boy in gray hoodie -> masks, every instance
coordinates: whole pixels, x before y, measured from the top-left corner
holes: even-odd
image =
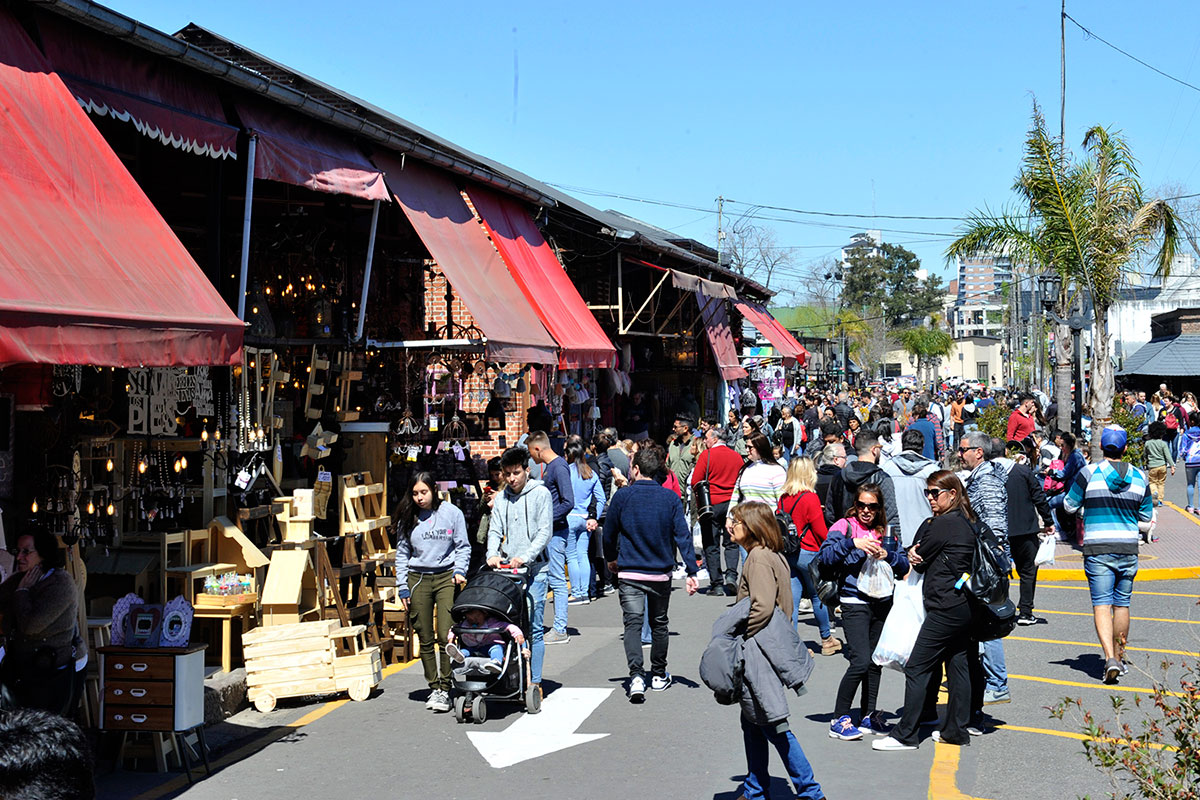
[[[529,576],[527,592],[532,604],[531,635],[531,682],[539,693],[544,657],[544,612],[548,586],[546,547],[552,534],[553,507],[551,494],[542,481],[529,479],[529,453],[524,447],[510,447],[500,457],[506,489],[496,497],[489,522],[487,548],[487,564],[493,568],[505,561],[515,567],[525,565]]]

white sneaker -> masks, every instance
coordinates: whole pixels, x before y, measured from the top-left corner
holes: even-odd
[[[673,570],[672,577],[673,580],[680,580],[684,579],[687,575],[685,567],[680,566]]]
[[[439,690],[432,690],[425,704],[425,709],[432,710]]]
[[[966,746],[970,742],[956,743],[943,740],[942,733],[940,730],[935,730],[932,735],[933,742],[957,746]],[[979,735],[983,735],[981,730]],[[968,735],[970,732],[968,728]]]
[[[672,679],[670,673],[667,673],[663,676],[653,676],[651,680],[651,690],[657,692],[666,690],[671,685]]]
[[[644,702],[646,689],[646,685],[644,677],[640,675],[636,675],[631,678],[628,691],[628,696],[631,703],[640,703]]]
[[[799,602],[798,609],[799,612],[806,613],[812,612],[812,603],[810,599],[806,598],[802,598]]]
[[[437,713],[449,712],[450,708],[449,696],[447,692],[443,690],[434,690],[431,696],[428,706],[431,710]]]
[[[697,571],[696,577],[698,581],[707,581],[709,576],[708,570],[702,567]]]
[[[891,751],[914,750],[919,748],[915,745],[909,745],[902,743],[890,736],[877,739],[872,742],[872,749],[879,751]]]

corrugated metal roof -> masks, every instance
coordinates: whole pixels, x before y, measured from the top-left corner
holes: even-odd
[[[1125,367],[1117,374],[1124,375],[1179,376],[1200,376],[1200,334],[1183,334],[1177,336],[1152,340],[1144,345],[1125,360]]]

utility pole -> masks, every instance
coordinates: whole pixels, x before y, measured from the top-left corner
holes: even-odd
[[[723,196],[718,196],[718,219],[717,242],[717,263],[718,267],[722,267],[722,258],[723,242],[725,238],[725,234],[723,230],[723,205],[724,201]]]
[[[1065,102],[1066,80],[1065,35],[1066,13],[1065,8],[1066,0],[1062,0],[1060,19],[1060,142],[1065,146]]]

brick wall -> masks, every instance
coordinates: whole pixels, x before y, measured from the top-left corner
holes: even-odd
[[[447,329],[447,307],[445,299],[447,279],[435,264],[426,271],[424,280],[425,316],[429,338],[478,338],[481,334],[474,329],[475,321],[456,291],[450,305],[452,327]],[[492,428],[487,439],[474,439],[470,441],[472,455],[478,458],[487,459],[499,455],[506,446],[512,446],[527,430],[525,411],[531,403],[529,392],[524,392],[505,402],[507,410],[504,428]],[[489,401],[489,392],[496,375],[489,370],[486,374],[474,374],[463,384],[462,412],[482,414]],[[519,365],[507,365],[506,371],[511,372],[519,369]],[[500,445],[501,435],[505,440],[505,446]]]

